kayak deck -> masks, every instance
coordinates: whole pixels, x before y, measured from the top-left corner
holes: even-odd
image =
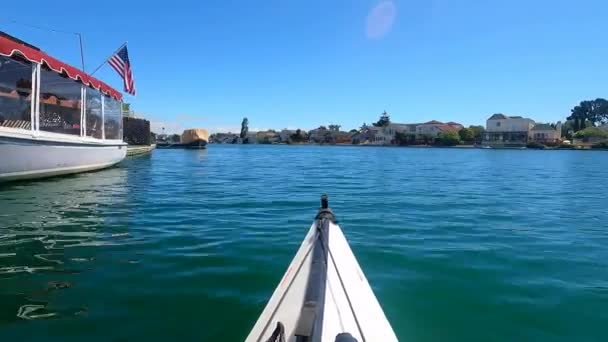
[[[326,209],[317,216],[295,256],[245,342],[304,341],[335,342],[339,334],[347,333],[355,339],[347,339],[343,341],[398,341],[362,270],[359,265],[340,227],[330,215],[320,215],[332,212]]]

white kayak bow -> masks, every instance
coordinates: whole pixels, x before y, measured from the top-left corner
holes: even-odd
[[[322,206],[309,231],[279,284],[246,340],[248,342],[389,342],[398,340],[372,290],[331,210],[329,208],[325,194],[322,198]]]

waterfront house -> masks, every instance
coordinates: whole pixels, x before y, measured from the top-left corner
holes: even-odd
[[[312,143],[322,143],[326,142],[327,137],[329,134],[329,130],[324,126],[320,126],[320,127],[309,131],[309,141]]]
[[[508,116],[503,114],[497,113],[488,118],[486,122],[486,129],[483,136],[483,144],[488,146],[505,147],[513,146],[513,147],[526,145],[529,139],[530,133],[535,124],[535,122],[531,119],[520,116]]]
[[[228,132],[230,133],[215,133],[213,134],[209,137],[210,143],[221,144],[232,144],[238,141],[239,139],[239,135],[235,134]],[[160,137],[162,135],[159,135],[159,139]]]
[[[417,140],[423,140],[432,141],[437,138],[440,133],[453,132],[457,132],[464,128],[461,124],[454,122],[445,123],[435,120],[430,121],[416,126],[416,136]]]
[[[248,131],[245,139],[246,139],[249,144],[254,144],[258,143],[257,137],[257,133],[259,132],[253,131]]]
[[[353,144],[369,144],[372,138],[372,133],[369,127],[365,126],[355,133],[354,132],[351,136],[351,140]]]
[[[396,135],[398,133],[414,136],[420,141],[424,140],[430,142],[434,140],[440,133],[447,132],[457,132],[463,128],[461,124],[454,122],[445,123],[434,120],[424,123],[414,123],[410,124],[394,123],[390,123],[386,126],[378,127],[374,126],[366,127],[357,135],[352,138],[360,143],[366,143],[376,145],[390,145],[397,144]]]
[[[342,131],[338,131],[336,132],[332,132],[332,136],[334,139],[335,143],[340,144],[351,144],[352,142],[352,134],[348,132]]]
[[[369,143],[375,145],[390,145],[393,141],[395,136],[394,131],[391,127],[387,126],[382,127],[378,127],[372,126],[374,127],[369,127],[370,137]]]
[[[556,125],[538,123],[534,125],[530,131],[529,136],[530,140],[536,142],[545,144],[546,143],[557,143],[561,141],[561,137],[562,125],[560,121]]]
[[[292,135],[296,133],[296,130],[284,129],[279,132],[279,138],[281,142],[288,142],[288,141]],[[301,131],[303,135],[306,132]]]
[[[416,132],[417,126],[422,125],[419,123],[405,124],[393,123],[395,124],[390,124],[395,127],[395,132],[404,133],[410,135],[416,135]]]
[[[256,137],[257,143],[267,144],[272,143],[277,143],[280,141],[280,137],[278,133],[277,133],[273,130],[268,130],[266,131],[260,131],[256,133]]]
[[[389,123],[388,125],[380,127],[367,127],[368,133],[366,137],[369,144],[380,145],[387,145],[396,144],[396,133],[403,133],[415,135],[416,133],[416,128],[418,124],[411,124]]]

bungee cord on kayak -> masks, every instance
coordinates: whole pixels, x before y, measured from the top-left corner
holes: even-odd
[[[285,341],[304,342],[355,342],[378,341],[397,341],[395,334],[351,250],[328,203],[327,195],[321,197],[321,206],[307,235],[279,284],[245,342],[281,342]],[[274,330],[269,329],[274,326]]]

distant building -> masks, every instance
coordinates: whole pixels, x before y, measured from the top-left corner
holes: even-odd
[[[405,124],[395,123],[391,123],[391,124],[394,128],[395,132],[403,133],[405,134],[412,135],[416,135],[416,130],[417,126],[422,125],[419,123]]]
[[[433,141],[440,133],[452,131],[457,132],[463,128],[461,124],[453,122],[444,123],[435,120],[424,123],[413,123],[409,124],[397,123],[390,123],[386,126],[378,127],[373,126],[367,127],[357,134],[352,139],[362,144],[385,145],[392,145],[397,144],[396,134],[399,133],[411,136],[413,140],[420,140]]]
[[[238,141],[239,137],[237,134],[229,133],[215,133],[210,135],[209,140],[210,143],[221,144],[232,144]]]
[[[320,126],[320,127],[309,131],[309,141],[315,143],[321,143],[326,142],[328,136],[330,131],[324,126]]]
[[[257,132],[256,137],[257,143],[267,143],[265,144],[272,143],[277,143],[281,140],[279,134],[272,130],[267,130],[269,131],[261,131]]]
[[[352,144],[352,134],[348,132],[344,131],[336,131],[338,132],[333,132],[331,133],[332,137],[333,138],[335,143],[340,144]]]
[[[453,122],[444,123],[434,120],[427,122],[416,126],[416,138],[419,140],[426,138],[433,140],[441,133],[450,132],[457,132],[464,128],[461,124]]]
[[[512,146],[522,146],[526,145],[529,139],[531,131],[535,124],[535,122],[531,119],[518,116],[507,116],[503,114],[495,114],[486,120],[486,129],[483,136],[483,144],[491,146],[501,146],[505,147]]]
[[[389,127],[390,126],[380,127],[373,126],[368,128],[369,134],[368,143],[374,145],[389,145],[393,142],[395,135],[394,130]]]
[[[283,129],[280,133],[279,131],[279,138],[281,142],[287,142],[290,138],[292,135],[296,133],[296,130]]]
[[[257,137],[257,133],[259,133],[254,131],[249,131],[246,136],[247,142],[250,144],[254,144],[258,143]]]
[[[561,137],[562,125],[559,121],[556,125],[546,124],[535,124],[530,131],[529,138],[533,141],[541,143],[556,143],[561,141]]]

